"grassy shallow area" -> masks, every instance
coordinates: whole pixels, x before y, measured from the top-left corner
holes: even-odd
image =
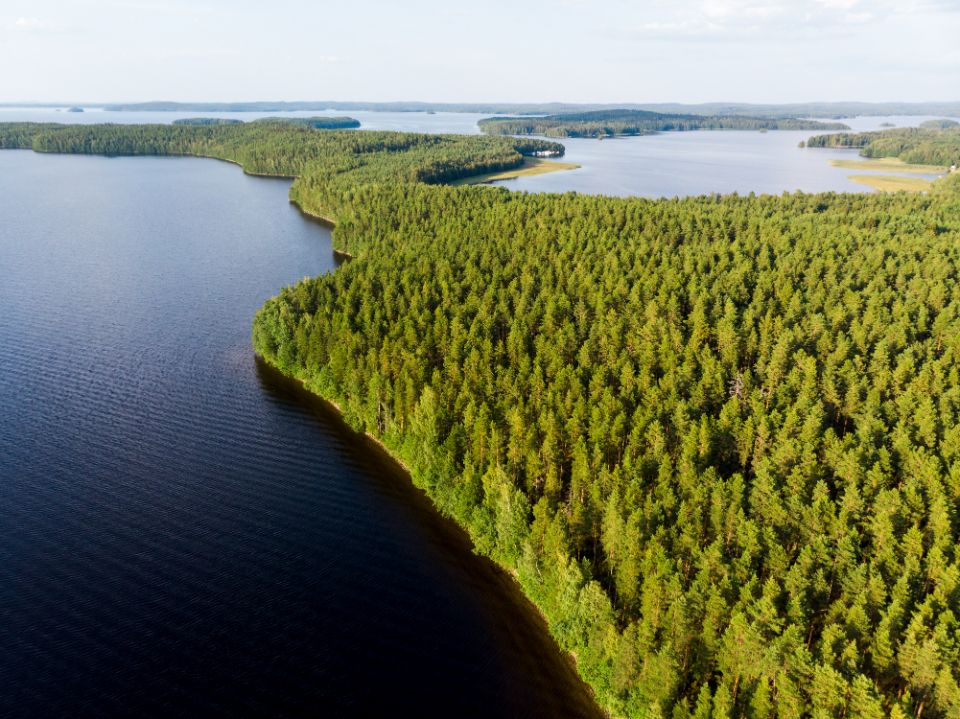
[[[934,182],[927,179],[914,177],[885,175],[852,175],[849,179],[860,184],[866,185],[880,192],[924,192],[930,190]]]
[[[853,160],[839,159],[831,160],[831,165],[840,168],[864,171],[875,171],[917,174],[929,174],[933,175],[946,174],[948,168],[939,165],[917,164],[907,163],[897,157],[876,159],[859,159]]]
[[[452,183],[456,185],[483,184],[501,180],[507,180],[527,176],[532,176],[567,170],[579,169],[580,165],[573,163],[552,161],[529,157],[524,159],[521,167],[463,178]]]

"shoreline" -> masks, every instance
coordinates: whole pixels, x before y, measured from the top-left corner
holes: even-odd
[[[479,553],[469,531],[455,519],[443,513],[429,493],[415,482],[411,468],[379,438],[366,431],[358,431],[349,425],[339,404],[308,387],[305,381],[295,375],[284,372],[254,350],[255,361],[286,381],[295,384],[305,396],[325,407],[328,415],[334,417],[341,429],[373,452],[380,464],[392,469],[393,478],[410,497],[418,496],[420,505],[429,510],[429,521],[447,528],[446,537],[453,544],[460,544],[463,552],[494,576],[500,589],[508,592],[511,606],[523,614],[523,625],[511,627],[510,636],[514,639],[529,637],[533,642],[523,644],[526,649],[549,648],[550,657],[538,651],[534,657],[542,663],[557,661],[568,673],[566,679],[577,697],[576,714],[582,716],[610,717],[609,712],[597,699],[594,689],[582,676],[576,654],[561,647],[552,633],[550,624],[544,612],[525,591],[515,570]],[[238,166],[245,175],[266,179],[298,180],[297,176],[249,172],[239,160],[195,153],[137,154],[141,157],[187,157],[216,160]],[[334,231],[336,224],[334,218],[305,209],[297,200],[290,197],[289,201],[307,218]],[[332,246],[334,255],[347,260],[353,260],[355,255]],[[79,153],[38,153],[74,155]],[[26,151],[37,152],[31,148],[20,148]],[[573,169],[568,166],[555,169]],[[539,637],[530,635],[534,631]]]
[[[501,564],[492,558],[477,553],[475,544],[467,529],[453,518],[444,514],[427,491],[416,485],[411,468],[379,438],[369,432],[356,430],[347,423],[341,406],[335,401],[311,389],[301,377],[285,372],[254,350],[255,360],[300,387],[303,392],[323,404],[354,437],[376,451],[386,461],[402,474],[407,485],[422,495],[437,518],[453,525],[469,545],[471,555],[488,563],[506,580],[522,599],[526,609],[534,611],[559,656],[571,667],[579,682],[599,716],[610,717],[609,713],[597,700],[594,690],[580,673],[576,655],[572,651],[564,650],[556,641],[550,629],[550,623],[544,612],[523,589],[516,570]],[[304,216],[323,225],[332,231],[336,226],[335,221],[329,217],[304,209],[295,199],[289,199],[290,204],[294,205]],[[347,260],[355,259],[351,253],[332,247],[333,253]]]
[[[431,521],[445,529],[448,538],[462,545],[461,549],[468,550],[471,559],[477,561],[498,580],[499,587],[509,592],[516,608],[524,614],[524,619],[533,622],[544,632],[554,654],[572,674],[571,681],[575,680],[578,693],[589,706],[580,706],[581,711],[591,710],[596,716],[610,718],[611,714],[599,703],[593,689],[580,674],[576,654],[560,647],[550,630],[550,622],[542,610],[523,589],[516,571],[499,563],[493,558],[477,553],[475,544],[466,528],[453,518],[441,512],[431,495],[416,483],[409,466],[379,438],[369,432],[355,429],[346,420],[342,407],[335,401],[310,388],[305,380],[280,369],[267,358],[254,351],[255,362],[286,382],[292,384],[314,404],[319,406],[327,416],[335,421],[341,431],[365,449],[373,451],[375,460],[389,472],[388,481],[404,484],[399,488],[410,496],[419,498],[421,506],[429,511]]]
[[[297,386],[312,399],[322,404],[354,438],[379,454],[382,461],[393,467],[398,479],[400,474],[407,487],[419,493],[426,501],[437,519],[453,526],[469,546],[471,555],[493,567],[500,576],[510,584],[525,608],[534,612],[550,640],[555,651],[573,671],[580,685],[599,717],[611,717],[610,713],[597,699],[594,689],[581,674],[576,654],[561,647],[550,630],[550,622],[541,608],[525,591],[519,580],[519,575],[515,569],[502,565],[493,558],[477,553],[475,544],[467,529],[455,519],[443,513],[429,493],[415,482],[411,468],[379,438],[369,432],[355,429],[347,423],[342,407],[335,401],[310,388],[305,380],[295,375],[283,371],[268,359],[254,350],[255,360]],[[332,231],[336,226],[335,221],[328,217],[306,210],[295,199],[289,199],[290,204],[294,205],[304,216],[323,225]],[[333,253],[348,260],[354,259],[354,255],[332,246]]]
[[[542,175],[562,171],[574,170],[582,168],[579,164],[546,159],[542,158],[524,156],[521,164],[515,168],[494,172],[475,175],[457,179],[445,184],[452,186],[464,186],[486,184],[498,181],[511,180],[523,177]]]
[[[936,181],[922,178],[899,175],[852,175],[847,178],[854,182],[872,188],[875,192],[885,193],[898,192],[919,193],[928,192]]]
[[[331,230],[335,229],[336,225],[336,219],[326,216],[304,209],[299,202],[293,199],[289,199],[289,203],[298,209],[301,214],[312,221],[322,225]],[[334,248],[334,252],[347,256],[352,257],[349,253]]]

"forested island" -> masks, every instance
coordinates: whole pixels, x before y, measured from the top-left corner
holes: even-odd
[[[960,715],[960,528],[955,510],[960,500],[960,288],[960,176],[941,179],[927,195],[797,194],[652,200],[522,193],[487,187],[453,187],[439,183],[509,167],[558,145],[534,139],[337,131],[321,132],[288,123],[252,123],[236,126],[63,126],[0,124],[0,147],[79,153],[202,155],[239,162],[248,173],[296,176],[289,195],[306,211],[335,221],[334,244],[354,257],[337,271],[284,289],[253,320],[253,346],[264,359],[339,406],[350,424],[382,440],[441,509],[467,529],[478,550],[512,571],[606,708],[617,717],[954,717]]]
[[[858,133],[831,134],[812,137],[806,142],[806,146],[812,148],[851,148],[860,150],[860,155],[869,158],[897,158],[908,163],[932,165],[947,167],[960,164],[960,128],[947,122],[935,126],[927,124],[919,128],[904,128]]]
[[[618,109],[523,118],[511,117],[494,117],[481,120],[477,124],[484,133],[507,135],[540,135],[554,137],[602,137],[647,135],[661,132],[699,130],[842,130],[850,128],[842,123],[832,123],[792,118],[772,118],[726,115],[665,114],[638,110]]]
[[[298,125],[315,129],[352,129],[359,128],[361,123],[353,117],[343,117],[316,116],[318,117],[274,117],[260,118],[252,122],[283,123]],[[231,118],[218,118],[199,117],[173,120],[173,125],[213,126],[218,125],[234,125],[243,124],[243,120]]]

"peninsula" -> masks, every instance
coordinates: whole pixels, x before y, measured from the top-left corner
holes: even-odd
[[[957,644],[960,529],[951,509],[960,502],[957,442],[960,317],[960,176],[945,176],[925,194],[796,194],[652,200],[510,192],[502,188],[448,185],[452,180],[521,167],[525,157],[561,149],[549,141],[501,136],[446,136],[314,129],[286,122],[208,126],[128,126],[0,125],[0,146],[43,152],[207,156],[238,162],[246,172],[294,176],[289,196],[306,211],[333,219],[335,245],[355,258],[336,271],[281,290],[253,317],[253,346],[266,361],[340,407],[349,424],[381,440],[443,512],[467,529],[477,550],[512,571],[607,710],[628,717],[952,716],[960,712],[960,648]]]

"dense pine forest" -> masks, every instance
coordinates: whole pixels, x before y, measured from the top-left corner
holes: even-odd
[[[451,187],[437,183],[514,163],[553,144],[535,140],[327,131],[275,123],[212,127],[0,125],[0,145],[49,152],[206,155],[239,162],[249,172],[297,176],[290,196],[306,210],[335,220],[334,244],[354,257],[335,272],[283,289],[253,319],[253,346],[266,360],[339,405],[350,424],[383,440],[440,508],[468,530],[478,550],[513,571],[604,706],[616,716],[715,719],[731,717],[960,717],[960,518],[960,286],[960,177],[944,178],[927,195],[807,194],[655,200],[517,193],[490,187]]]
[[[478,124],[483,133],[510,135],[541,135],[555,137],[600,137],[645,135],[669,131],[712,130],[841,130],[849,128],[842,123],[831,123],[790,118],[774,118],[727,115],[664,114],[646,111],[617,109],[609,110],[549,115],[544,117],[517,118],[513,117],[496,117],[480,120]]]
[[[196,117],[198,118],[186,118],[174,120],[171,124],[175,125],[198,126],[233,125],[242,124],[243,120],[225,118]]]
[[[901,128],[870,132],[823,135],[810,138],[806,143],[807,148],[849,148],[860,149],[860,155],[872,158],[894,157],[909,163],[935,165],[946,167],[960,164],[960,128],[947,121],[935,127],[931,125],[919,128]]]
[[[251,174],[293,177],[303,176],[301,183],[347,179],[343,184],[383,181],[402,182],[445,182],[464,177],[520,167],[524,156],[539,153],[563,153],[562,144],[535,139],[504,138],[386,132],[319,131],[303,123],[269,119],[249,123],[206,126],[174,125],[63,125],[48,123],[0,123],[0,149],[31,149],[42,152],[118,155],[182,155],[211,157],[236,162]]]
[[[960,122],[950,119],[934,119],[922,122],[918,125],[922,129],[947,129],[960,127]]]
[[[316,116],[314,117],[272,117],[259,119],[254,122],[288,123],[316,129],[353,129],[361,127],[360,121],[354,118],[343,116]]]

